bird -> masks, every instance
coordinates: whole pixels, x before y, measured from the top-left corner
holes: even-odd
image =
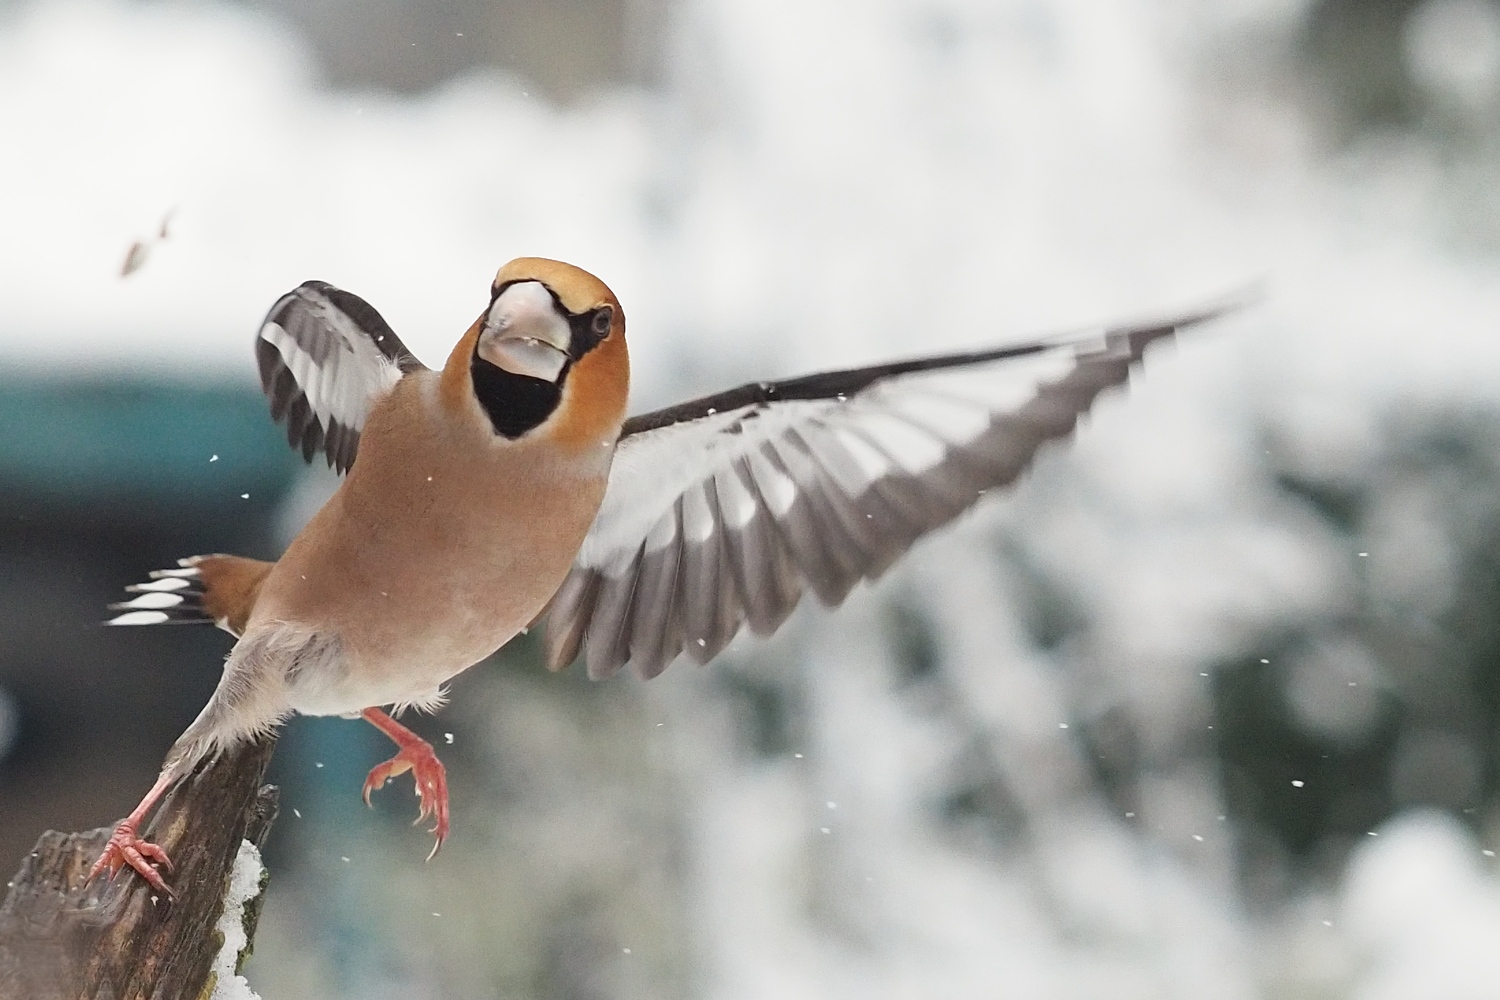
[[[621,303],[600,278],[566,262],[523,256],[498,269],[486,305],[437,370],[424,366],[366,300],[323,281],[308,281],[276,300],[255,335],[255,354],[271,415],[306,462],[320,456],[344,478],[275,562],[224,554],[192,556],[130,588],[110,625],[213,623],[236,637],[213,696],[168,752],[157,780],[135,810],[117,824],[88,878],[129,868],[170,899],[171,859],[138,831],[164,792],[204,759],[277,728],[293,714],[363,717],[393,741],[397,754],[369,771],[363,798],[410,770],[437,852],[451,831],[446,771],[431,746],[396,720],[404,710],[441,707],[447,682],[533,626],[542,626],[545,661],[554,672],[582,659],[590,679],[610,678],[626,666],[649,680],[680,658],[706,665],[744,629],[763,637],[779,629],[807,591],[828,608],[839,605],[859,582],[877,579],[917,541],[1017,479],[1045,444],[1066,439],[1102,391],[1125,383],[1149,346],[1225,312],[1221,305],[1168,319],[772,381],[760,381],[627,418],[630,368]]]

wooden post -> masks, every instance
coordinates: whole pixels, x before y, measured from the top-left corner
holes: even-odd
[[[146,828],[145,837],[163,846],[177,868],[165,877],[179,897],[175,903],[161,897],[127,867],[112,884],[103,875],[85,888],[82,880],[110,837],[112,826],[81,833],[45,832],[12,881],[0,912],[0,1000],[204,1000],[211,995],[213,966],[224,942],[217,928],[235,861],[244,840],[261,847],[277,814],[277,788],[261,784],[275,741],[273,737],[242,746],[198,767],[169,792]],[[244,905],[247,955],[262,897]]]

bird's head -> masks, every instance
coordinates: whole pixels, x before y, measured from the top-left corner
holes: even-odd
[[[616,297],[604,283],[590,273],[566,263],[540,258],[517,258],[502,267],[493,281],[489,306],[455,348],[445,368],[444,385],[454,404],[466,393],[481,406],[495,433],[509,440],[533,433],[561,442],[585,446],[613,440],[624,417],[629,379],[629,362],[624,337],[625,317]]]

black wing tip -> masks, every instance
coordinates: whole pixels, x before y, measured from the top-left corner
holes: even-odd
[[[1264,282],[1257,282],[1209,300],[1196,308],[1183,312],[1135,322],[1115,323],[1104,329],[1107,336],[1137,336],[1153,334],[1163,335],[1202,325],[1257,305],[1268,296]],[[1077,334],[1063,336],[1076,339]]]
[[[1253,305],[1265,297],[1264,283],[1256,283],[1221,297],[1191,311],[1158,319],[1091,327],[1087,332],[1076,330],[1028,342],[1018,342],[994,348],[906,359],[872,366],[815,373],[778,381],[751,382],[725,391],[627,418],[622,427],[621,438],[753,405],[784,401],[827,399],[856,393],[887,378],[944,368],[995,362],[1064,347],[1103,335],[1107,341],[1126,336],[1134,346],[1209,322]]]

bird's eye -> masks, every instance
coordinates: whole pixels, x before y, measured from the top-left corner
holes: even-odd
[[[612,307],[604,306],[595,311],[591,323],[592,332],[601,337],[608,334],[612,322],[613,312]]]

